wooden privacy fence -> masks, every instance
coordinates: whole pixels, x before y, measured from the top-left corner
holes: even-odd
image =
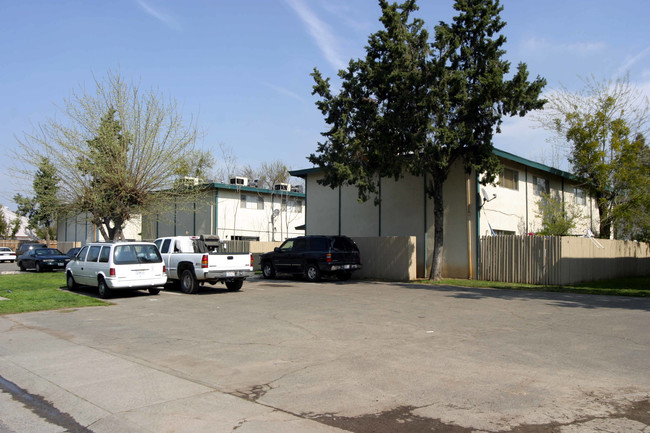
[[[235,240],[233,241],[225,241],[226,247],[226,252],[240,252],[263,253],[273,251],[275,247],[279,247],[283,242],[273,242],[251,241],[241,241]]]
[[[240,241],[236,240],[234,241],[225,241],[226,247],[226,251],[234,253],[241,252],[248,252],[253,253],[254,269],[256,270],[260,270],[260,255],[263,253],[273,251],[275,247],[279,247],[283,242],[273,242],[251,241]]]
[[[562,285],[585,281],[650,275],[650,244],[630,241],[610,240],[568,237],[516,236],[487,236],[480,239],[480,254],[479,279],[486,280],[530,284]]]
[[[561,276],[560,267],[561,237],[520,236],[490,236],[481,238],[480,249],[480,279],[484,280],[531,284],[557,284]]]

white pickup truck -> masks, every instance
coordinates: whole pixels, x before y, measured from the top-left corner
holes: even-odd
[[[225,252],[223,245],[216,236],[204,236],[179,236],[158,238],[154,242],[158,247],[165,264],[168,280],[177,284],[184,293],[193,294],[198,292],[199,286],[205,283],[214,284],[218,282],[225,283],[227,290],[232,291],[240,290],[246,277],[253,275],[253,256],[249,253],[233,253]]]

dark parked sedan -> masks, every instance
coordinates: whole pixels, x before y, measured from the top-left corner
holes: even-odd
[[[73,259],[78,253],[81,249],[80,247],[72,247],[74,248],[70,248],[66,253],[67,256],[71,259]]]
[[[29,269],[35,269],[36,272],[59,269],[64,270],[66,265],[70,260],[70,258],[57,249],[51,248],[36,248],[26,252],[17,259],[17,264],[22,271]]]

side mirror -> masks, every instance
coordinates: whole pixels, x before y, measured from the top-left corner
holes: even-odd
[[[281,251],[279,247],[275,247],[274,249],[275,250],[273,251],[277,253]]]

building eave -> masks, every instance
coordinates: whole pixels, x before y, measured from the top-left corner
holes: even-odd
[[[493,154],[501,158],[521,164],[538,170],[556,175],[571,180],[576,181],[579,179],[571,173],[561,170],[524,158],[502,150],[495,148],[493,150]],[[323,170],[320,166],[306,169],[293,170],[288,173],[295,177],[299,177],[304,179],[310,174],[321,172]]]

